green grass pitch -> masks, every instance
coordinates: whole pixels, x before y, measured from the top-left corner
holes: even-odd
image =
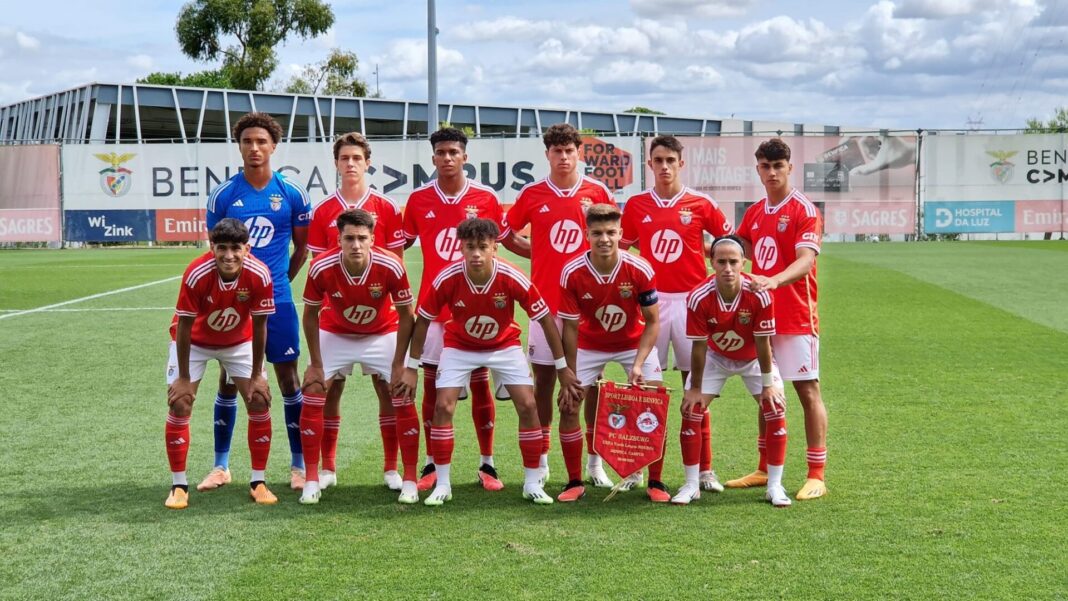
[[[827,245],[819,261],[823,388],[830,419],[828,478],[830,497],[776,511],[762,501],[762,489],[708,494],[690,507],[654,506],[637,490],[604,504],[598,489],[577,504],[537,507],[523,501],[515,416],[509,404],[498,404],[497,461],[506,490],[488,494],[475,486],[477,447],[465,404],[457,412],[456,499],[444,508],[399,505],[382,483],[376,406],[367,380],[351,380],[343,405],[338,488],[327,491],[320,505],[304,508],[286,486],[288,457],[276,388],[275,444],[267,478],[282,500],[274,507],[257,507],[247,499],[248,456],[241,422],[234,440],[234,484],[212,493],[192,493],[190,509],[174,513],[161,506],[170,482],[164,448],[166,330],[183,268],[197,250],[0,251],[0,599],[423,599],[717,598],[850,599],[1053,599],[1068,595],[1065,565],[1068,366],[1068,245],[1063,242]],[[755,464],[755,406],[735,380],[713,406],[715,467],[723,480],[750,471]],[[194,484],[212,466],[212,366],[193,414],[189,475]],[[800,406],[789,393],[790,446],[784,482],[793,493],[804,480],[804,437]],[[672,491],[681,484],[676,390],[665,477]],[[565,475],[554,431],[550,493],[558,493]],[[26,311],[125,288],[130,290],[32,312]]]

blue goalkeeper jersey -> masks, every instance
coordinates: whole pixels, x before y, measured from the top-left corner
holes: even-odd
[[[293,302],[288,274],[290,254],[290,244],[294,228],[307,228],[310,222],[311,208],[307,193],[303,188],[276,172],[263,190],[255,190],[240,172],[215,188],[210,194],[207,206],[206,220],[209,231],[221,219],[229,217],[241,220],[248,227],[252,254],[269,268],[274,285],[275,302]]]

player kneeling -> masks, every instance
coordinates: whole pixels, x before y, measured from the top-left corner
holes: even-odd
[[[188,504],[188,487],[186,467],[190,436],[189,421],[197,390],[209,360],[216,359],[235,382],[248,410],[248,441],[252,465],[249,494],[259,504],[274,504],[278,499],[266,488],[264,475],[271,442],[270,393],[263,372],[267,315],[274,313],[273,286],[268,268],[250,254],[248,228],[238,219],[224,218],[210,232],[211,251],[192,261],[184,273],[174,316],[170,330],[172,336],[167,371],[169,409],[165,430],[166,448],[172,474],[172,487],[164,506],[173,509],[184,509]]]
[[[766,499],[778,508],[792,504],[781,483],[786,447],[785,399],[781,380],[773,363],[770,337],[776,333],[772,296],[767,292],[753,292],[751,277],[743,273],[745,258],[741,242],[732,235],[716,239],[712,246],[712,264],[714,275],[693,290],[687,300],[687,335],[693,342],[690,379],[682,405],[683,420],[680,435],[686,483],[672,499],[673,503],[686,504],[700,497],[699,464],[701,449],[701,422],[709,403],[718,396],[729,376],[739,375],[759,405],[767,425],[768,478]]]
[[[454,442],[452,419],[461,389],[475,369],[487,367],[495,380],[507,388],[519,416],[519,444],[525,470],[523,497],[537,504],[550,504],[554,501],[543,489],[539,464],[542,447],[542,432],[534,397],[530,369],[520,345],[520,330],[514,319],[514,303],[519,303],[528,314],[531,322],[537,321],[545,331],[562,384],[573,393],[576,387],[574,374],[566,365],[558,331],[546,305],[537,289],[520,269],[496,257],[499,228],[491,220],[474,218],[462,221],[457,228],[463,259],[445,267],[434,281],[426,302],[420,306],[411,345],[411,356],[403,377],[395,386],[394,395],[412,396],[428,326],[443,308],[449,307],[453,317],[444,325],[444,340],[437,373],[437,397],[431,429],[432,449],[437,480],[435,487],[424,503],[436,507],[452,499],[450,471]]]
[[[363,373],[375,374],[384,380],[391,380],[402,371],[414,321],[411,290],[404,268],[393,254],[374,248],[374,218],[366,210],[354,209],[342,212],[336,219],[340,249],[327,251],[315,257],[309,268],[304,294],[305,305],[303,323],[310,359],[304,378],[304,405],[300,419],[301,439],[304,452],[306,479],[300,502],[304,504],[318,503],[321,489],[336,483],[333,457],[323,457],[331,463],[319,473],[320,449],[324,447],[324,409],[333,419],[339,415],[339,406],[326,407],[326,392],[335,380],[352,374],[354,363],[361,363]],[[416,467],[418,459],[419,419],[411,398],[394,396],[392,403],[403,466],[402,484],[398,502],[417,503]],[[337,448],[328,442],[325,448]]]
[[[599,458],[593,451],[593,433],[597,410],[597,380],[608,362],[615,362],[624,367],[630,384],[662,385],[662,375],[657,355],[653,351],[659,328],[655,278],[652,268],[644,259],[619,250],[621,213],[615,205],[595,204],[586,212],[587,234],[591,249],[567,263],[561,275],[561,303],[558,314],[563,319],[563,345],[569,365],[574,365],[583,394],[574,396],[560,394],[560,442],[570,480],[558,498],[562,502],[577,501],[585,492],[580,470],[583,442],[577,411],[585,398],[586,439],[589,450],[587,473],[593,485],[612,487]],[[650,478],[647,490],[649,498],[655,502],[668,502],[670,496],[661,480],[663,458],[650,466]],[[627,479],[624,488],[629,489],[641,481],[641,471]]]

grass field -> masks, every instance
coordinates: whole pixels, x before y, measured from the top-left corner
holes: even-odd
[[[366,380],[347,389],[338,462],[340,487],[327,491],[320,506],[302,507],[286,486],[288,454],[278,417],[268,482],[282,499],[275,507],[258,507],[247,500],[248,456],[240,421],[234,444],[235,484],[209,494],[192,493],[190,509],[175,513],[162,507],[170,480],[164,450],[166,330],[183,268],[197,250],[0,251],[0,550],[0,599],[160,599],[525,598],[1050,599],[1068,596],[1065,556],[1066,514],[1068,323],[1068,244],[1060,242],[828,245],[820,259],[823,389],[830,416],[828,497],[775,511],[762,501],[763,490],[727,491],[685,507],[651,505],[639,490],[602,504],[600,490],[571,506],[534,507],[518,496],[522,480],[513,410],[498,404],[497,464],[508,487],[500,493],[484,493],[473,484],[478,451],[465,406],[458,411],[454,501],[442,509],[399,505],[381,482],[377,408]],[[753,404],[736,380],[713,407],[715,467],[722,479],[749,472],[755,463]],[[193,415],[190,478],[194,483],[212,466],[211,387],[205,385]],[[791,439],[785,481],[792,492],[804,481],[804,439],[800,407],[790,394]],[[677,410],[672,412],[666,480],[672,491],[681,484]],[[554,434],[551,494],[563,485],[564,470]],[[61,305],[67,301],[127,288],[122,292]]]

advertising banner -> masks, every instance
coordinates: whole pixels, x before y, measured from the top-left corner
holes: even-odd
[[[883,203],[829,203],[825,205],[825,233],[832,234],[915,234],[916,218],[915,204],[911,202]]]
[[[64,210],[66,237],[67,241],[92,242],[128,242],[153,240],[155,236],[155,211],[148,210]]]
[[[1063,199],[1068,175],[1068,137],[1058,134],[1021,134],[1008,135],[927,136],[924,142],[924,177],[923,184],[925,199],[930,201],[1016,200],[1040,200]]]
[[[56,209],[0,209],[0,242],[40,242],[61,241],[61,229],[60,210]]]
[[[47,242],[60,241],[62,237],[60,214],[59,146],[54,145],[20,145],[16,146],[0,146],[0,206],[0,242]]]
[[[1068,202],[1061,200],[1026,200],[1015,202],[1015,231],[1031,233],[1052,232],[1060,232],[1065,230],[1066,221],[1065,217],[1068,212]]]
[[[924,229],[927,234],[977,233],[1009,233],[1015,231],[1015,204],[1011,201],[960,201],[958,202],[927,202],[924,206]]]

